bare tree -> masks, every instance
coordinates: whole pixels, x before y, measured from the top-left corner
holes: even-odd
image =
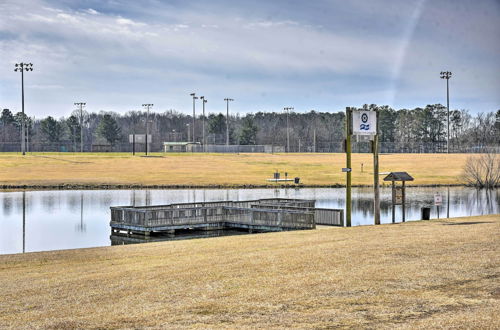
[[[469,184],[481,188],[492,188],[500,186],[500,155],[490,152],[477,156],[470,156],[467,160],[464,168],[463,179]]]

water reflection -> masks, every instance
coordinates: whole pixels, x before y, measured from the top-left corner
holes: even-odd
[[[109,234],[110,206],[127,205],[149,205],[173,203],[227,200],[246,200],[262,198],[286,198],[315,199],[317,208],[345,208],[345,188],[304,189],[290,188],[288,189],[227,189],[223,190],[205,189],[163,190],[127,190],[55,191],[0,192],[0,254],[75,248],[111,245]],[[453,187],[449,188],[406,188],[406,220],[420,220],[422,207],[431,207],[431,218],[437,218],[438,210],[440,217],[449,216],[451,217],[500,213],[500,189],[492,190],[477,190],[469,188]],[[353,190],[352,225],[364,225],[373,223],[373,188],[357,188]],[[381,188],[381,223],[392,223],[392,197],[390,188]],[[434,204],[434,193],[440,193],[443,197],[443,205],[438,208]],[[395,211],[396,223],[402,220],[401,206],[396,206]]]

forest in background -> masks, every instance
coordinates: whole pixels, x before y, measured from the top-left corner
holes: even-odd
[[[84,151],[91,151],[95,145],[109,145],[113,151],[130,151],[129,134],[146,134],[146,111],[132,111],[122,114],[114,112],[91,112],[83,111],[81,119],[79,110],[75,110],[68,117],[56,118],[49,116],[45,118],[37,118],[25,117],[29,143],[32,151],[79,151],[81,133],[83,133]],[[447,108],[439,104],[430,105],[420,108],[395,110],[387,106],[372,105],[363,105],[364,109],[379,109],[380,141],[388,145],[399,146],[418,145],[422,152],[442,151],[447,135]],[[290,152],[338,152],[345,137],[345,112],[324,112],[310,111],[305,113],[289,112]],[[285,146],[287,137],[287,114],[283,112],[258,112],[245,114],[230,114],[229,120],[230,144],[243,145],[266,145]],[[465,148],[480,148],[486,146],[498,146],[500,142],[500,110],[493,112],[473,114],[466,110],[450,110],[450,148],[458,150]],[[173,110],[162,112],[149,112],[149,131],[152,137],[151,151],[160,151],[164,141],[176,142],[193,141],[192,116]],[[205,117],[197,115],[195,119],[194,141],[202,143],[203,122],[205,122],[205,138],[207,144],[226,144],[226,116],[222,113],[212,113]],[[19,151],[22,112],[13,113],[8,109],[3,109],[0,119],[0,151]],[[394,152],[405,152],[404,148],[394,148]],[[433,145],[431,149],[425,146]]]

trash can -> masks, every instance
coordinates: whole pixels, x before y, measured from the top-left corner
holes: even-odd
[[[430,220],[430,214],[431,208],[429,207],[423,207],[421,210],[421,219],[424,220]]]
[[[301,183],[300,182],[300,178],[299,177],[295,177],[294,179],[294,183],[297,184]]]

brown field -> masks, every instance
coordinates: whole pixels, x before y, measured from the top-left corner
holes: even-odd
[[[0,256],[0,328],[141,328],[145,327],[170,328],[326,328],[339,327],[362,328],[469,328],[500,329],[500,215],[414,222],[401,224],[344,228],[323,227],[316,230],[262,234],[87,249]]]
[[[1,153],[0,158],[0,186],[45,186],[74,185],[78,184],[93,186],[107,185],[216,186],[260,186],[267,185],[266,179],[271,178],[274,171],[288,172],[290,177],[300,177],[303,184],[310,186],[345,185],[345,173],[340,172],[345,165],[345,154],[184,154],[168,154],[163,157],[148,158],[122,153],[98,154],[78,154],[66,153],[30,154],[24,157],[19,154]],[[407,171],[416,178],[412,185],[461,184],[460,177],[464,163],[469,155],[463,154],[384,154],[380,156],[380,172],[399,171]],[[353,174],[353,185],[373,185],[373,162],[371,154],[353,154],[352,162]],[[365,170],[360,171],[362,162]]]

